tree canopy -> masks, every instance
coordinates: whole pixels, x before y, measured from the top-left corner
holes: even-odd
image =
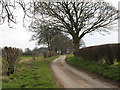
[[[72,36],[74,47],[75,55],[77,55],[80,44],[80,40],[87,34],[96,31],[94,32],[99,32],[104,31],[102,32],[107,32],[111,30],[110,27],[114,25],[112,24],[119,18],[118,15],[118,10],[117,10],[110,4],[104,1],[98,2],[100,1],[94,0],[93,2],[93,0],[88,2],[87,0],[69,0],[61,2],[42,2],[38,0],[33,0],[26,4],[25,3],[24,1],[20,0],[17,3],[22,7],[24,14],[24,19],[26,15],[27,16],[31,18],[34,18],[32,22],[32,23],[36,20],[38,19],[43,28],[44,27],[43,23],[47,23],[49,24],[48,26],[49,28],[53,27],[57,28],[57,30],[70,34]],[[1,2],[0,0],[0,5],[2,5],[2,14],[0,14],[0,21],[2,22],[3,19],[7,17],[9,23],[10,21],[14,22],[14,16],[11,11],[10,8],[10,7],[14,8],[14,3],[12,3],[12,5],[7,3],[3,0]],[[47,28],[46,26],[45,28]],[[36,29],[35,27],[34,29]]]
[[[57,36],[55,35],[58,35],[58,33],[62,33],[56,29],[58,28],[53,27],[53,26],[46,22],[47,23],[40,23],[40,21],[38,19],[34,21],[29,27],[30,31],[34,32],[35,33],[32,37],[32,40],[38,40],[38,45],[43,44],[47,45],[48,46],[48,50],[51,51],[52,49],[52,45],[51,47],[53,39]]]
[[[72,36],[74,45],[75,55],[77,55],[80,44],[79,43],[80,41],[85,35],[94,31],[100,32],[102,31],[106,32],[110,30],[110,26],[112,26],[114,22],[114,21],[118,19],[118,10],[116,10],[113,6],[106,2],[100,2],[94,1],[88,2],[84,0],[72,0],[74,1],[60,2],[41,2],[39,1],[35,3],[35,5],[34,9],[37,14],[37,15],[41,15],[43,17],[40,17],[41,22],[46,21],[52,23],[52,25],[58,27],[57,29],[64,32],[68,33]]]

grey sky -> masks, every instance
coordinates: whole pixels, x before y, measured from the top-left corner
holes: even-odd
[[[24,28],[23,29],[22,22],[23,13],[21,9],[19,9],[14,12],[17,17],[16,17],[18,22],[17,25],[13,25],[14,27],[14,29],[9,28],[7,24],[7,23],[2,24],[4,25],[0,25],[0,47],[9,46],[20,48],[24,49],[28,47],[28,48],[32,49],[38,45],[34,44],[37,42],[35,41],[30,41],[30,39],[33,33],[30,32]],[[89,35],[89,34],[84,37],[83,39],[86,45],[86,46],[90,46],[102,44],[113,43],[117,43],[118,41],[118,32],[116,31],[108,35],[107,34],[104,36],[97,33],[92,34],[94,35]],[[120,0],[104,0],[110,2],[112,4],[117,8],[118,8],[118,1]],[[39,45],[38,47],[40,47]]]

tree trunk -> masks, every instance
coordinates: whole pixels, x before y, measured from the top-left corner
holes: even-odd
[[[48,43],[48,51],[52,51],[52,45],[51,47],[50,43]]]
[[[73,40],[74,50],[74,54],[77,58],[79,54],[77,53],[79,53],[79,49],[80,43],[79,45],[80,41],[78,38],[74,38]]]
[[[50,47],[49,42],[47,42],[48,46],[48,51],[50,51]]]
[[[14,68],[8,68],[7,76],[9,76],[9,75],[14,73]]]
[[[57,54],[58,49],[55,48],[54,50]]]
[[[61,50],[61,55],[63,55],[63,50]]]

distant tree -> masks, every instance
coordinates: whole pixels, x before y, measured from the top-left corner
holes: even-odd
[[[42,47],[40,48],[39,49],[39,54],[43,55],[47,50],[47,48],[46,47]]]
[[[72,41],[67,35],[60,33],[62,34],[59,34],[53,39],[52,44],[53,50],[57,52],[61,52],[61,54],[66,54],[68,50],[69,50],[73,51],[73,47]],[[71,50],[71,49],[72,49],[72,50]]]
[[[25,48],[25,52],[28,53],[31,51],[29,48]]]
[[[55,50],[57,52],[61,52],[61,54],[66,54],[68,51],[68,53],[72,53],[74,49],[73,46],[73,40],[69,38],[67,34],[61,34],[63,33],[59,34],[53,39],[52,44],[53,50]],[[85,45],[84,41],[82,39],[80,42],[80,47],[84,47]]]
[[[40,48],[36,47],[31,51],[33,51],[37,53],[39,53],[39,49]]]
[[[39,20],[35,20],[30,26],[29,28],[30,30],[31,31],[35,33],[32,37],[32,40],[38,40],[38,46],[40,44],[44,44],[48,46],[48,50],[51,51],[52,51],[52,44],[51,46],[52,41],[59,32],[57,29],[57,28],[54,27],[50,24],[46,22],[45,24],[43,21],[42,25]]]
[[[30,49],[29,48],[25,48],[25,53],[24,51],[23,55],[31,56],[32,54]]]
[[[20,55],[24,54],[23,53],[23,50],[21,49],[19,49]]]

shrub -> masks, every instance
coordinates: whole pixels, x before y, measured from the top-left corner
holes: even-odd
[[[14,73],[14,66],[19,58],[20,54],[20,50],[17,48],[8,47],[4,47],[2,50],[2,60],[4,72],[9,76],[9,75]]]
[[[33,50],[32,55],[33,60],[35,60],[38,55],[38,53],[34,51]]]

